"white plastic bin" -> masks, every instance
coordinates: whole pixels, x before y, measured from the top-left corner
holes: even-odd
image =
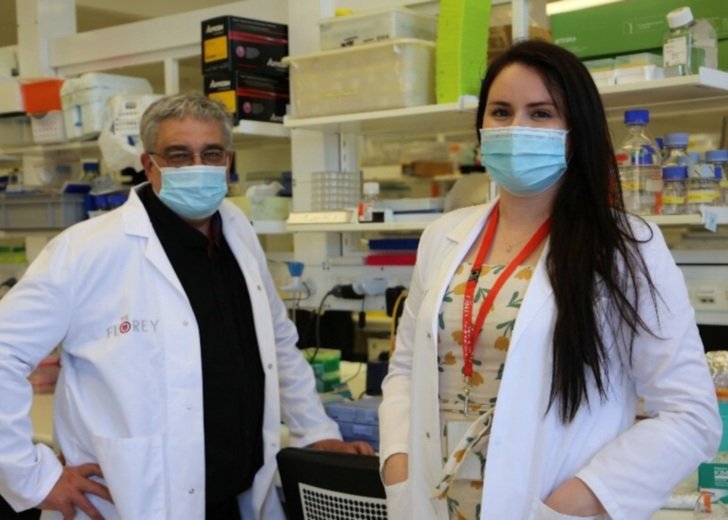
[[[0,228],[9,230],[30,229],[53,229],[64,228],[82,220],[86,217],[84,206],[84,194],[39,194],[37,195],[0,195]]]
[[[61,89],[61,101],[63,109],[66,133],[70,139],[85,139],[95,137],[100,132],[102,127],[106,102],[111,96],[122,93],[131,94],[152,94],[152,89],[148,80],[141,78],[99,73],[87,73],[78,78],[66,80]]]
[[[414,39],[398,39],[379,43],[352,47],[300,56],[292,56],[285,59],[290,65],[290,75],[293,117],[302,118],[408,107],[434,103],[434,64],[435,44],[429,41]]]
[[[431,41],[435,41],[437,30],[437,18],[433,15],[422,14],[406,8],[394,8],[384,11],[374,11],[325,19],[320,21],[320,45],[322,50],[326,50],[362,44],[380,42],[384,40],[404,38],[413,38]]]

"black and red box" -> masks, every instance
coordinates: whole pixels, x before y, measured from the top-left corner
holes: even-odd
[[[282,63],[282,59],[288,55],[288,25],[233,16],[223,16],[201,21],[202,57],[202,74],[207,75],[223,71],[278,77],[288,77],[288,67]]]
[[[288,79],[257,76],[236,72],[224,72],[205,76],[204,93],[208,98],[217,100],[222,102],[234,116],[235,123],[242,119],[279,123],[282,123],[290,97]]]

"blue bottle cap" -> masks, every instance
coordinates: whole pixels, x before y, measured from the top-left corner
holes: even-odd
[[[667,146],[687,146],[689,141],[689,135],[686,133],[670,133],[665,136],[665,142]]]
[[[302,262],[294,261],[288,261],[287,265],[290,276],[301,276],[304,269],[304,265]]]
[[[688,175],[688,166],[676,165],[678,166],[667,166],[663,168],[662,172],[662,176],[664,180],[682,180],[687,179]]]
[[[646,109],[631,109],[624,112],[624,123],[628,125],[635,124],[645,124],[649,123],[649,111]]]
[[[715,150],[706,151],[705,155],[706,161],[711,162],[728,162],[728,149],[717,149]]]

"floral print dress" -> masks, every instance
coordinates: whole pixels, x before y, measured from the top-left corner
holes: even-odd
[[[457,269],[446,292],[439,312],[438,339],[439,398],[442,452],[444,468],[441,482],[433,493],[447,503],[451,520],[479,519],[483,482],[483,472],[492,416],[515,321],[533,272],[532,266],[519,266],[505,283],[496,297],[474,349],[473,369],[467,416],[464,411],[465,401],[463,390],[462,315],[465,288],[472,264],[464,261]],[[488,292],[506,265],[483,265],[473,297],[473,320]],[[462,426],[448,438],[448,422],[454,430],[455,422],[463,423],[468,430],[463,435]],[[465,464],[472,470],[463,477]],[[473,478],[472,468],[477,464],[477,476]]]

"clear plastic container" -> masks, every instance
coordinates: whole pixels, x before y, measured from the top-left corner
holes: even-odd
[[[640,215],[660,214],[662,203],[662,179],[661,158],[656,143],[647,130],[647,126],[649,122],[649,111],[644,109],[626,110],[624,117],[624,121],[627,128],[627,134],[617,152],[616,157],[619,169],[621,187],[625,210],[632,213]]]
[[[719,179],[720,189],[719,205],[728,205],[728,149],[719,149],[715,150],[710,150],[706,152],[705,157],[707,162],[713,165],[715,177]]]
[[[430,41],[414,39],[397,39],[310,54],[285,57],[283,61],[289,64],[292,115],[297,118],[303,118],[391,109],[433,104],[435,100],[435,44]]]
[[[320,31],[320,42],[321,50],[326,50],[363,44],[379,42],[384,40],[400,38],[414,38],[431,41],[435,41],[437,30],[437,16],[420,13],[406,8],[394,8],[383,11],[364,12],[357,14],[349,14],[319,21]]]
[[[717,55],[717,38],[715,30],[708,20],[700,19],[694,19],[690,7],[682,7],[671,11],[666,15],[669,29],[663,40],[663,51],[664,73],[666,77],[684,76],[698,73],[700,67],[707,67],[716,69],[718,64]]]
[[[685,166],[664,166],[663,171],[662,212],[662,214],[669,215],[678,215],[685,214],[687,210],[687,194],[688,168]]]

